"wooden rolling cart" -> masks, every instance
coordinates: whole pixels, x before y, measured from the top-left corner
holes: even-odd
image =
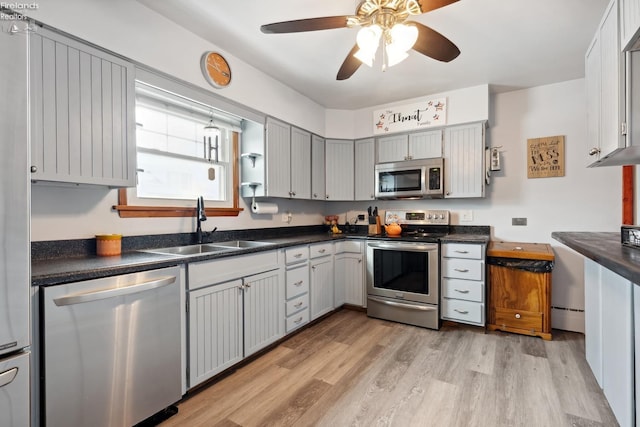
[[[533,336],[538,336],[546,340],[552,340],[551,327],[551,285],[554,254],[550,245],[546,244],[506,242],[490,242],[487,252],[487,258],[489,282],[488,299],[488,320],[487,329],[492,330],[499,330]]]

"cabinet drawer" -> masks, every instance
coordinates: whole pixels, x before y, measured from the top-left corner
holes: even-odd
[[[543,323],[543,314],[540,312],[533,312],[520,310],[501,308],[495,308],[495,324],[499,327],[508,327],[522,329],[529,331],[535,331],[537,332],[542,331]]]
[[[309,271],[308,266],[306,264],[297,268],[288,269],[286,272],[286,298],[290,299],[309,291]]]
[[[484,262],[476,260],[452,258],[442,258],[442,277],[459,278],[469,280],[484,280]]]
[[[444,243],[441,248],[443,257],[454,258],[480,259],[484,259],[484,245],[476,244]]]
[[[362,241],[344,240],[346,241],[339,241],[335,243],[335,253],[337,254],[346,252],[357,253],[362,253]]]
[[[290,316],[295,313],[303,309],[308,308],[309,304],[309,293],[304,294],[299,296],[286,302],[286,316]]]
[[[276,269],[278,268],[278,256],[277,251],[270,251],[251,254],[243,255],[207,261],[196,262],[188,264],[188,284],[190,291],[201,287],[224,282],[238,278]]]
[[[309,250],[308,246],[299,246],[291,248],[285,250],[285,264],[291,264],[301,262],[307,260],[309,257]]]
[[[448,299],[444,298],[442,301],[442,317],[452,320],[478,324],[484,324],[484,304],[475,302]]]
[[[479,302],[484,302],[484,282],[480,281],[455,279],[443,278],[442,281],[442,291],[443,297]]]
[[[307,308],[302,311],[291,316],[286,319],[286,334],[297,328],[309,322],[309,309]]]
[[[333,253],[333,243],[324,243],[320,244],[311,245],[309,249],[310,253],[310,257],[311,259],[334,254]]]

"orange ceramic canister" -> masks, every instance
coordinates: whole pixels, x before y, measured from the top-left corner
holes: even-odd
[[[96,235],[96,252],[98,256],[112,256],[121,255],[121,245],[122,235],[118,234],[102,234],[100,235]]]

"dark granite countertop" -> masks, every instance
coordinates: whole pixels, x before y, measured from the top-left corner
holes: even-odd
[[[577,252],[636,284],[640,284],[640,249],[636,249],[624,246],[621,243],[620,232],[552,232],[552,238],[564,244]]]
[[[336,234],[321,232],[316,228],[304,229],[301,234],[286,233],[278,235],[250,234],[243,234],[236,232],[218,232],[221,236],[219,241],[228,240],[257,240],[270,242],[272,245],[187,256],[161,254],[147,251],[156,248],[187,245],[192,243],[180,235],[134,237],[127,241],[123,240],[123,255],[112,257],[99,257],[89,249],[96,244],[89,240],[75,241],[45,242],[32,244],[32,254],[31,273],[33,286],[47,286],[130,273],[207,260],[216,259],[278,249],[293,246],[352,238],[361,239],[385,239],[386,235],[368,235],[361,232]],[[441,239],[443,242],[484,243],[489,242],[489,226],[452,228],[452,233]],[[54,253],[50,256],[45,254]]]

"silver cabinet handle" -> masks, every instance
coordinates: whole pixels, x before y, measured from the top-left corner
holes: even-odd
[[[303,254],[302,253],[298,253],[294,255],[295,258],[299,258],[302,257]]]
[[[158,288],[175,283],[177,277],[173,276],[169,276],[135,284],[129,286],[112,288],[108,289],[65,296],[54,299],[54,303],[58,306],[72,305],[100,300],[137,293]]]
[[[299,324],[303,319],[303,317],[299,317],[298,319],[294,320],[294,323]]]
[[[469,312],[465,310],[454,309],[455,312],[462,314],[468,314]]]
[[[252,286],[249,284],[245,284],[244,286],[245,288],[249,288]]]
[[[455,271],[463,273],[469,272],[469,270],[468,269],[464,269],[454,268]]]
[[[465,250],[455,250],[454,252],[462,254],[468,254],[469,252]]]
[[[318,197],[317,193],[313,193],[313,198],[317,198]]]
[[[469,293],[469,290],[466,290],[454,289],[455,291],[460,293],[465,294]]]
[[[317,252],[321,253],[325,253],[326,251],[326,249],[321,249]]]
[[[18,369],[19,368],[15,367],[1,373],[0,374],[0,388],[11,383],[15,378],[16,377],[18,372]]]
[[[299,302],[295,304],[294,303],[294,307],[298,308],[302,306],[303,304],[303,302]]]
[[[294,286],[301,286],[303,284],[303,280],[301,280],[299,281],[294,283]]]
[[[589,156],[593,156],[600,153],[602,151],[599,148],[595,147],[591,149],[590,148],[589,153],[588,151]]]

